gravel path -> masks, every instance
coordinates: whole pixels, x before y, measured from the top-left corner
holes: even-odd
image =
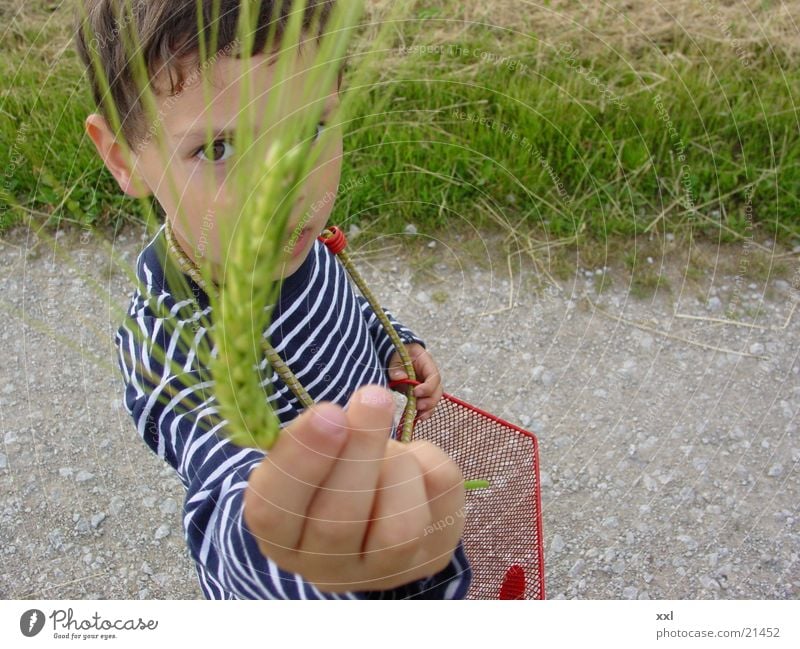
[[[790,277],[766,283],[719,271],[742,259],[742,246],[709,250],[715,263],[696,287],[689,284],[680,261],[665,269],[672,288],[645,299],[631,297],[622,269],[611,266],[612,287],[597,294],[598,268],[580,269],[574,278],[540,289],[533,268],[512,257],[511,272],[495,241],[487,243],[493,254],[466,253],[456,237],[449,241],[422,241],[412,260],[391,240],[375,242],[386,250],[361,254],[360,267],[386,305],[427,340],[441,367],[447,391],[536,432],[540,442],[548,597],[552,598],[673,599],[799,598],[800,594],[800,439],[797,416],[800,405],[800,318]],[[0,367],[0,598],[196,598],[201,596],[183,541],[180,517],[183,490],[169,467],[159,461],[138,438],[121,401],[121,382],[111,342],[131,290],[125,269],[113,268],[107,243],[98,237],[63,232],[57,248],[18,228],[0,243],[0,284],[5,312]],[[132,227],[114,241],[114,252],[129,269],[145,242]],[[709,320],[728,316],[759,326],[734,326]],[[77,267],[73,270],[60,255],[65,249]],[[784,257],[794,271],[796,256]]]

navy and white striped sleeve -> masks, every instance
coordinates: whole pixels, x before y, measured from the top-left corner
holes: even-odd
[[[181,348],[180,332],[184,322],[140,314],[126,319],[117,333],[120,366],[125,380],[125,406],[132,418],[140,435],[150,448],[175,469],[186,490],[183,512],[184,531],[190,554],[197,564],[202,589],[206,597],[212,599],[249,598],[288,598],[298,593],[282,588],[283,576],[263,556],[243,526],[242,499],[250,471],[264,458],[264,453],[255,449],[245,449],[228,442],[221,428],[226,422],[219,417],[214,403],[213,386],[207,372],[201,371]],[[167,352],[166,357],[158,357],[156,347]]]
[[[368,326],[371,337],[375,345],[378,357],[383,367],[388,367],[389,361],[395,350],[393,343],[368,301],[362,295],[355,295]],[[398,322],[391,312],[384,308],[383,310],[402,341],[407,344],[416,343],[426,347],[425,342],[411,330]]]
[[[322,592],[296,574],[283,571],[260,552],[256,539],[244,523],[243,498],[250,472],[265,457],[261,450],[238,447],[228,441],[222,429],[227,422],[219,417],[213,394],[213,382],[208,371],[202,368],[194,350],[207,333],[204,327],[197,328],[192,345],[187,349],[180,334],[191,326],[188,320],[155,317],[135,299],[128,316],[117,331],[116,342],[125,386],[124,403],[140,435],[149,447],[176,470],[187,492],[183,510],[184,530],[190,553],[196,563],[201,586],[208,599],[339,599],[464,598],[472,573],[460,543],[448,567],[436,575],[389,591],[364,591],[334,594]],[[179,308],[164,300],[167,311],[173,312]],[[158,357],[157,349],[166,350],[166,357]]]

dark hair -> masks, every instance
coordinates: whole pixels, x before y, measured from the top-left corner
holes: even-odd
[[[106,119],[110,118],[112,106],[116,107],[121,123],[122,135],[130,146],[142,137],[147,128],[141,97],[144,89],[138,87],[130,49],[132,43],[137,43],[150,81],[164,72],[169,80],[168,94],[172,96],[180,92],[186,79],[185,70],[192,64],[201,64],[200,57],[201,38],[205,40],[207,50],[215,32],[215,52],[205,52],[208,60],[222,55],[240,57],[246,53],[241,52],[237,29],[241,2],[250,2],[258,6],[258,14],[250,56],[262,53],[271,30],[274,29],[274,45],[278,44],[287,24],[294,0],[199,0],[204,33],[198,33],[198,0],[81,0],[83,11],[76,19],[76,45],[81,59],[86,67],[95,101]],[[336,0],[307,0],[302,24],[305,33],[317,24],[317,39],[321,35]],[[93,60],[95,56],[98,60],[111,92],[106,95]]]

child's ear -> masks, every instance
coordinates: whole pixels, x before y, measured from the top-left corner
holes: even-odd
[[[122,191],[127,195],[138,198],[150,195],[150,191],[133,170],[133,157],[127,145],[117,139],[103,116],[94,112],[85,119],[85,129],[87,134],[93,142],[100,156],[109,170],[117,181]]]

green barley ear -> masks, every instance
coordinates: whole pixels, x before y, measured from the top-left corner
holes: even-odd
[[[283,261],[281,249],[287,235],[287,223],[301,185],[334,134],[354,111],[363,109],[359,98],[377,76],[378,67],[371,64],[389,47],[399,17],[412,6],[397,2],[381,15],[374,13],[362,25],[363,0],[296,0],[287,11],[288,0],[275,0],[270,24],[256,29],[262,9],[262,0],[242,0],[239,4],[238,33],[232,48],[219,49],[220,0],[195,0],[198,38],[198,70],[186,69],[188,86],[201,85],[207,107],[212,96],[214,63],[222,56],[241,61],[241,110],[234,128],[235,160],[225,175],[226,193],[237,200],[226,215],[216,214],[215,228],[224,265],[222,278],[214,278],[207,259],[195,249],[195,260],[208,290],[213,322],[204,315],[194,322],[208,332],[198,340],[188,320],[196,315],[188,306],[173,314],[157,294],[147,301],[155,316],[173,327],[180,351],[196,353],[197,373],[188,371],[153,340],[139,340],[149,347],[153,360],[187,387],[195,388],[213,379],[219,414],[230,422],[224,430],[236,444],[269,449],[278,434],[279,423],[268,402],[272,370],[258,371],[265,363],[261,341],[271,320],[270,307],[278,296],[279,283],[272,280]],[[163,120],[173,110],[172,97],[152,85],[153,62],[144,57],[144,36],[137,31],[144,5],[136,0],[116,0],[110,5],[112,16],[98,16],[81,0],[75,0],[78,28],[88,46],[84,54],[99,86],[99,102],[120,142],[127,116],[119,113],[102,58],[114,42],[124,44],[125,64],[137,83],[136,104],[141,107],[147,132],[144,140],[123,149],[129,160],[142,151],[140,144],[170,160]],[[290,82],[292,63],[299,47],[315,56],[303,91],[306,110],[281,118],[280,104],[281,86]],[[267,41],[257,49],[267,56],[276,55],[271,94],[265,110],[257,111],[248,63],[258,35]],[[340,70],[344,67],[349,43],[358,32],[355,58],[339,97],[340,105],[313,149],[309,137],[321,115],[324,89],[333,87]],[[167,289],[181,305],[192,303],[193,290],[175,263],[167,262],[168,252],[163,247],[157,251],[164,264]],[[172,194],[177,208],[175,220],[188,233],[189,219],[182,202],[184,188],[177,186],[171,173],[161,179]],[[154,211],[155,199],[141,198],[149,237],[153,238],[164,221]],[[160,403],[179,398],[189,413],[205,407],[196,397],[182,397],[166,387],[157,394]],[[322,15],[303,21],[309,5],[333,7],[325,22],[324,34],[317,41]],[[97,39],[93,26],[113,20],[116,40]],[[145,296],[148,290],[123,260],[117,264]],[[205,432],[217,427],[218,418],[209,414],[197,418],[197,425]],[[148,386],[157,387],[163,378],[158,370],[141,377]],[[212,168],[202,168],[207,186],[218,186],[219,179]],[[211,111],[207,111],[206,142],[212,138]],[[145,335],[132,326],[133,336]],[[128,316],[119,310],[120,320]]]
[[[271,320],[271,308],[278,296],[279,283],[272,278],[281,266],[288,234],[287,227],[300,189],[328,141],[324,134],[313,148],[309,134],[321,117],[324,99],[333,86],[361,9],[361,3],[351,0],[334,4],[324,33],[317,43],[313,31],[317,26],[303,29],[302,19],[307,10],[303,0],[294,3],[279,43],[274,43],[272,32],[268,37],[265,55],[277,50],[270,95],[265,112],[256,115],[247,54],[251,44],[257,3],[242,2],[239,29],[242,59],[242,107],[234,137],[238,159],[234,174],[227,180],[240,200],[235,209],[218,219],[222,255],[225,260],[219,295],[211,295],[218,353],[210,363],[220,415],[228,420],[227,433],[234,444],[270,449],[279,433],[279,421],[266,399],[272,382],[258,371],[264,359],[263,338]],[[281,90],[290,87],[293,64],[300,51],[315,54],[300,104],[309,108],[286,116],[281,111]],[[268,124],[266,132],[259,130],[258,124]]]

